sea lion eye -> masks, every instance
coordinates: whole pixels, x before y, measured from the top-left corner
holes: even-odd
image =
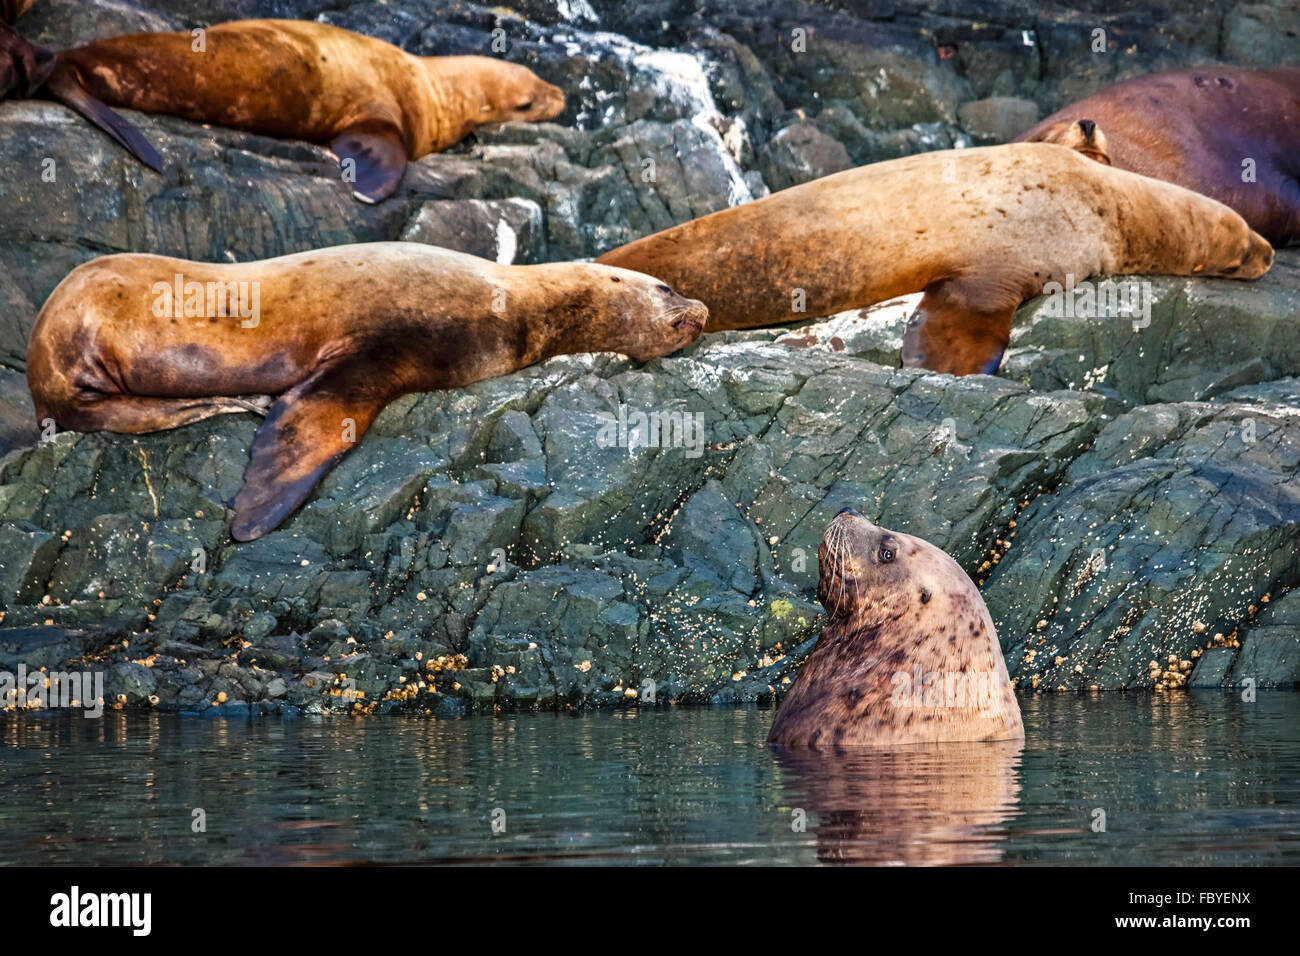
[[[529,100],[521,104],[516,109],[520,111],[525,111],[531,109],[533,105],[533,101]]]
[[[881,547],[879,551],[880,560],[885,563],[893,562],[895,554],[892,549],[885,547]]]
[[[672,294],[672,289],[668,286],[663,284],[657,286],[658,290],[666,294]]]

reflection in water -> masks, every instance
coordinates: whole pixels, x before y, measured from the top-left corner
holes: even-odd
[[[817,814],[817,859],[823,862],[922,865],[991,864],[999,861],[1004,851],[1000,835],[989,832],[1010,818],[1020,790],[1015,771],[1023,745],[1020,740],[989,743],[970,742],[908,746],[891,749],[860,748],[839,753],[777,749],[777,760],[788,774],[791,806]]]
[[[774,712],[759,708],[671,708],[597,713],[496,715],[459,719],[227,719],[109,712],[97,720],[66,714],[0,715],[0,864],[188,863],[245,864],[451,863],[688,864],[851,862],[889,864],[1085,863],[1118,865],[1300,863],[1300,693],[1263,693],[1249,705],[1233,694],[1193,692],[1170,694],[1047,695],[1024,698],[1025,743],[941,745],[836,756],[776,751],[765,744]],[[807,830],[792,826],[794,810],[806,811]],[[1106,830],[1092,829],[1097,810],[1105,811]],[[196,832],[194,811],[202,810],[207,827]],[[491,827],[500,809],[505,829]]]

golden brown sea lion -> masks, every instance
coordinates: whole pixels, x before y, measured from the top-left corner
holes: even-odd
[[[1105,152],[1113,166],[1174,183],[1221,201],[1241,214],[1250,226],[1275,245],[1284,246],[1300,241],[1300,67],[1253,71],[1228,67],[1202,67],[1132,78],[1060,110],[1017,137],[1016,141],[1070,142],[1079,123],[1097,123],[1107,134]]]
[[[520,65],[480,56],[417,57],[380,40],[321,23],[290,20],[246,20],[217,25],[199,33],[142,33],[110,38],[58,53],[50,65],[33,61],[35,47],[25,42],[26,58],[10,49],[9,63],[18,65],[14,82],[26,89],[46,71],[50,91],[115,137],[147,164],[160,169],[161,158],[134,127],[103,104],[177,116],[272,136],[300,139],[329,146],[339,158],[344,177],[359,198],[378,202],[398,186],[408,160],[447,148],[481,125],[515,120],[544,121],[561,113],[564,93]],[[0,43],[0,64],[6,60]]]
[[[778,709],[768,742],[789,746],[828,749],[845,746],[956,741],[1014,740],[1024,738],[1021,716],[989,612],[974,583],[948,554],[922,539],[878,527],[848,507],[831,521],[819,549],[818,597],[829,616],[816,645]]]
[[[995,371],[1008,340],[1013,312],[1047,284],[1098,275],[1159,274],[1258,277],[1272,264],[1272,247],[1228,207],[1180,187],[1101,165],[1066,147],[1037,143],[930,152],[848,170],[665,230],[605,253],[595,261],[655,274],[709,306],[709,330],[775,325],[864,307],[909,293],[926,292],[905,333],[903,364],[957,374]]]
[[[75,268],[47,300],[32,330],[27,355],[28,382],[39,422],[48,417],[63,428],[141,433],[177,427],[217,414],[250,410],[238,395],[278,395],[254,439],[243,487],[235,499],[234,538],[254,539],[278,525],[362,435],[386,404],[404,393],[460,387],[565,353],[616,351],[641,361],[671,353],[697,338],[708,315],[700,303],[682,298],[659,280],[627,270],[578,263],[508,266],[423,244],[394,242],[340,246],[245,264],[209,264],[143,254],[111,255]]]

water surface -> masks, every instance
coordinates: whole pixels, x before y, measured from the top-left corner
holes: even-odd
[[[1300,864],[1300,694],[1263,692],[1253,704],[1222,692],[1189,692],[1160,697],[1142,694],[1058,695],[1021,699],[1028,739],[1016,745],[955,745],[838,756],[782,753],[764,745],[774,711],[761,708],[684,708],[573,714],[518,714],[442,720],[420,718],[212,719],[192,716],[112,713],[94,720],[71,714],[0,716],[0,864],[169,863],[262,864],[556,862],[581,864],[814,863],[1159,864]]]

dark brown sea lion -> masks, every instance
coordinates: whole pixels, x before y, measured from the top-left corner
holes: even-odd
[[[408,161],[449,147],[481,125],[511,121],[543,121],[561,113],[564,93],[520,65],[480,56],[418,57],[380,40],[321,23],[290,20],[247,20],[215,25],[198,36],[187,33],[142,33],[111,38],[57,53],[53,59],[8,28],[8,43],[0,37],[0,72],[9,63],[12,85],[25,92],[44,79],[52,93],[110,133],[147,164],[160,169],[161,159],[141,134],[104,104],[171,115],[272,136],[300,139],[329,146],[339,158],[344,177],[359,198],[378,202],[398,186]]]
[[[394,242],[340,246],[247,264],[209,264],[142,254],[111,255],[79,266],[53,291],[33,326],[27,353],[27,378],[39,422],[49,417],[62,428],[137,433],[173,428],[218,414],[250,410],[239,395],[277,395],[252,443],[243,487],[234,502],[233,538],[249,541],[274,528],[301,503],[389,402],[405,393],[460,387],[565,353],[615,351],[643,361],[673,352],[697,338],[708,315],[701,304],[677,295],[659,280],[627,270],[578,263],[508,266],[423,244]]]
[[[814,648],[779,707],[768,741],[779,745],[825,749],[853,746],[956,741],[1018,740],[1024,737],[1020,713],[989,612],[974,583],[948,554],[922,539],[877,527],[853,509],[844,509],[830,523],[819,549],[818,597],[829,616]]]
[[[1253,229],[1278,247],[1300,242],[1300,67],[1252,71],[1216,65],[1132,78],[1056,112],[1019,136],[1016,141],[1060,141],[1074,137],[1073,127],[1082,120],[1095,124],[1106,132],[1106,151],[1113,166],[1177,184],[1223,202],[1238,212]]]
[[[686,223],[607,252],[595,261],[657,275],[709,306],[709,331],[780,324],[867,306],[910,293],[926,292],[907,327],[902,363],[957,375],[997,370],[1017,307],[1052,283],[1098,275],[1157,274],[1258,277],[1272,264],[1272,247],[1227,206],[1183,188],[1104,166],[1062,146],[1036,143],[929,152],[845,171]]]

